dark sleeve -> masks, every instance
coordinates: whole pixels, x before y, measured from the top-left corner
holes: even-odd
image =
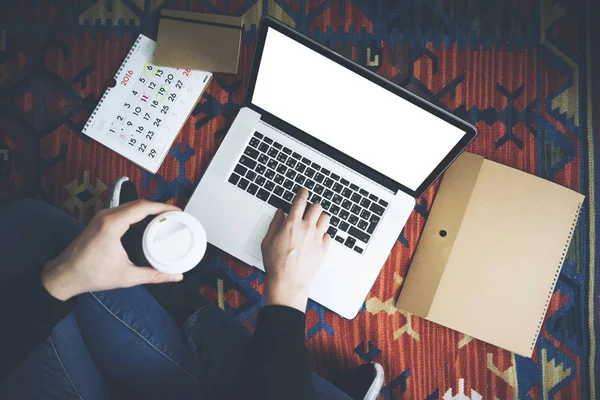
[[[3,284],[0,288],[0,355],[0,382],[4,380],[16,365],[22,360],[38,345],[49,336],[53,328],[58,322],[72,311],[73,305],[72,301],[63,302],[50,295],[42,284],[39,276],[34,278],[13,283]]]
[[[280,306],[266,306],[259,311],[257,325],[252,344],[243,369],[242,380],[242,398],[268,400],[274,399],[299,400],[310,400],[316,398],[312,386],[311,370],[308,351],[305,345],[305,331],[306,315],[302,312],[290,307]]]

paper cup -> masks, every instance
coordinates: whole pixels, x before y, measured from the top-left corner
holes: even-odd
[[[194,268],[201,260],[205,253],[207,245],[207,238],[206,233],[200,222],[193,215],[180,211],[172,211],[161,214],[154,218],[144,231],[142,242],[143,252],[150,265],[161,272],[168,274],[184,273]]]

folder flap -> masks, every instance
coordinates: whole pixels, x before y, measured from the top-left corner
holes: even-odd
[[[242,17],[205,14],[171,10],[162,10],[160,19],[156,50],[153,61],[155,65],[186,69],[199,70],[214,72],[237,73],[242,29]]]
[[[397,303],[397,307],[424,318],[428,316],[430,308],[433,302],[446,265],[450,256],[479,174],[484,158],[478,155],[465,152],[458,157],[445,173],[436,195],[433,205],[412,261]]]

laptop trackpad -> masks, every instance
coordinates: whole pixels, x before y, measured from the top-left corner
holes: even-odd
[[[245,252],[261,261],[262,261],[262,257],[261,244],[267,232],[273,217],[263,214],[254,229],[244,248]]]

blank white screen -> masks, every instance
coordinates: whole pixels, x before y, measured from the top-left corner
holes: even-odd
[[[415,191],[464,135],[464,131],[431,114],[348,69],[273,29],[269,28],[267,34],[252,100],[254,104],[344,153],[411,189]]]

